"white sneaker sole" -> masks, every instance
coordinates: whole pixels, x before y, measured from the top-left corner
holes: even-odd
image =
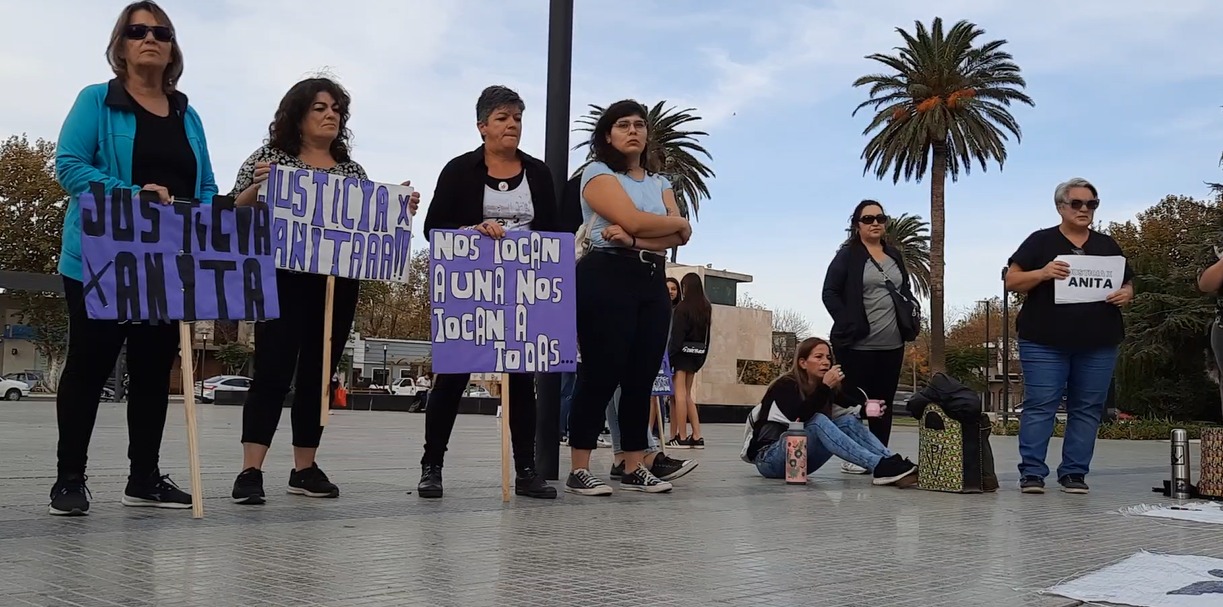
[[[647,493],[664,493],[672,491],[673,487],[669,482],[663,481],[658,484],[652,485],[641,485],[620,483],[620,489],[626,491],[631,491]]]
[[[567,493],[586,496],[609,496],[613,494],[613,489],[609,486],[605,485],[597,488],[578,488],[570,487],[566,485],[564,491]]]
[[[845,474],[858,475],[864,475],[870,472],[866,469],[856,465],[847,463],[841,466],[841,472]]]
[[[917,473],[918,469],[914,467],[910,469],[910,470],[903,474],[892,477],[874,478],[871,484],[880,486],[889,485],[897,482],[909,476]]]
[[[57,509],[51,506],[48,506],[48,514],[55,516],[84,516],[88,515],[88,510],[74,509],[67,511]]]
[[[340,495],[338,490],[328,493],[316,492],[312,492],[305,489],[289,486],[286,491],[289,494],[315,498],[336,498]]]
[[[121,498],[122,505],[130,507],[147,507],[169,509],[190,509],[192,504],[187,504],[156,501],[133,497],[125,495]]]

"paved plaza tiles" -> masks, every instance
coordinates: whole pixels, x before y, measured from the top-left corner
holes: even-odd
[[[267,468],[268,503],[260,507],[231,505],[227,495],[240,463],[240,408],[206,405],[199,407],[206,517],[195,521],[188,511],[125,508],[118,504],[126,473],[124,407],[104,402],[91,448],[90,481],[94,504],[88,517],[60,518],[45,514],[56,443],[54,403],[34,400],[0,405],[0,606],[482,606],[925,606],[1054,607],[1076,603],[1039,594],[1039,590],[1142,550],[1223,557],[1223,532],[1206,525],[1121,516],[1118,508],[1160,500],[1149,488],[1168,473],[1168,444],[1102,441],[1097,449],[1090,496],[1018,494],[1014,438],[992,438],[1004,489],[994,495],[956,495],[870,486],[868,477],[843,475],[835,464],[817,472],[807,488],[759,479],[738,457],[740,426],[707,426],[707,450],[688,451],[702,463],[667,496],[618,493],[609,499],[562,494],[558,501],[500,500],[497,424],[492,416],[460,415],[445,470],[446,498],[424,501],[414,494],[423,434],[422,414],[338,411],[325,434],[320,463],[343,492],[335,501],[284,495],[290,463],[287,410]],[[163,450],[163,469],[185,488],[188,482],[182,405],[173,404]],[[915,458],[916,432],[902,427],[893,446]],[[595,470],[606,475],[611,452],[600,450]]]

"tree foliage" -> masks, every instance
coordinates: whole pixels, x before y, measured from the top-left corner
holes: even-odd
[[[49,274],[55,273],[58,265],[63,221],[68,197],[56,180],[54,170],[55,145],[43,139],[31,142],[24,136],[13,136],[0,144],[0,234],[7,235],[0,239],[0,270]],[[21,321],[35,329],[34,345],[51,364],[47,379],[55,386],[59,367],[66,353],[67,327],[67,309],[61,298],[51,293],[13,292],[13,298],[17,304]]]
[[[1197,273],[1217,260],[1211,247],[1219,243],[1219,226],[1223,224],[1223,212],[1218,201],[1206,202],[1182,196],[1168,196],[1130,221],[1110,224],[1108,230],[1124,251],[1134,271],[1135,298],[1124,312],[1127,330],[1116,370],[1118,408],[1142,416],[1169,416],[1179,419],[1218,419],[1220,414],[1218,387],[1208,377],[1210,323],[1215,316],[1213,299],[1197,291]]]
[[[888,222],[885,235],[888,240],[901,250],[904,257],[906,270],[910,276],[913,290],[916,295],[923,298],[928,298],[930,294],[930,247],[929,224],[918,215],[911,215],[904,213]]]
[[[235,341],[231,341],[223,344],[216,352],[215,355],[216,359],[224,365],[226,374],[234,374],[239,373],[246,367],[251,355],[251,350],[244,345]]]
[[[961,171],[969,175],[974,159],[984,171],[992,160],[1003,166],[1007,156],[1008,133],[1020,140],[1020,127],[1007,108],[1013,103],[1035,104],[1022,90],[1027,86],[1013,57],[1002,49],[1005,39],[977,44],[985,30],[964,20],[945,31],[941,17],[934,19],[930,28],[916,21],[914,33],[896,28],[904,42],[894,55],[876,53],[866,57],[882,65],[887,72],[866,75],[853,82],[853,87],[869,86],[869,99],[858,105],[853,114],[870,107],[874,115],[862,134],[871,136],[863,150],[864,174],[873,170],[875,177],[921,181],[929,171],[931,178],[930,294],[931,346],[931,370],[945,370],[944,313],[945,182],[948,172],[955,182]]]
[[[429,340],[431,327],[428,271],[429,265],[428,250],[422,249],[415,252],[410,263],[410,272],[413,279],[409,283],[403,284],[369,281],[362,281],[356,320],[357,331],[365,338],[377,338]]]

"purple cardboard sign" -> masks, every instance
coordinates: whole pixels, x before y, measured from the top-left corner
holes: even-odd
[[[258,200],[272,209],[272,241],[274,245],[276,267],[294,271],[337,276],[354,279],[407,283],[410,277],[412,215],[410,211],[410,199],[414,189],[408,186],[381,183],[315,170],[272,164],[268,180],[259,189]]]
[[[503,239],[492,239],[473,230],[434,230],[430,238],[430,270],[432,366],[435,373],[492,373],[576,372],[577,345],[574,282],[575,264],[574,235],[562,233],[518,231],[508,232]]]
[[[657,396],[665,396],[674,394],[672,375],[673,375],[669,362],[669,354],[664,352],[662,363],[658,374],[655,379],[652,391],[652,395]]]
[[[221,320],[263,321],[280,317],[270,234],[270,213],[266,208],[240,207],[222,203],[211,205],[176,203],[169,205],[142,201],[128,189],[116,189],[107,194],[100,184],[92,184],[91,191],[79,195],[84,296],[88,318],[123,322]]]

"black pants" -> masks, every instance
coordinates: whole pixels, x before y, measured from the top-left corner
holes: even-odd
[[[431,387],[425,412],[425,441],[422,465],[442,465],[458,412],[461,397],[470,380],[470,374],[437,374]],[[514,460],[518,469],[535,468],[536,394],[533,374],[509,374],[509,422]]]
[[[837,362],[841,365],[846,377],[847,388],[852,390],[861,389],[872,399],[883,400],[887,407],[883,416],[876,418],[867,418],[871,432],[886,446],[889,442],[893,419],[893,403],[898,385],[904,354],[904,347],[895,349],[876,351],[841,348],[835,352]]]
[[[168,408],[170,376],[179,345],[179,326],[177,322],[166,324],[123,324],[113,321],[92,320],[87,317],[82,282],[65,277],[64,285],[69,317],[68,349],[66,363],[58,385],[56,407],[59,435],[57,452],[59,476],[85,473],[88,449],[95,423],[102,389],[114,370],[120,350],[127,344],[127,364],[130,381],[127,397],[130,472],[133,478],[144,478],[158,470],[159,454]]]
[[[579,449],[594,449],[604,424],[606,408],[618,386],[622,389],[618,412],[622,449],[626,452],[644,451],[647,447],[648,423],[652,390],[667,345],[671,308],[666,286],[663,262],[647,263],[637,257],[594,251],[583,258],[576,268],[577,330],[582,362],[578,370],[577,381],[569,418],[570,446]]]
[[[332,323],[330,369],[322,369],[326,276],[277,270],[276,274],[281,318],[255,324],[254,380],[244,404],[242,442],[270,446],[281,416],[283,404],[291,385],[295,388],[291,413],[294,447],[317,448],[321,438],[321,394],[323,378],[334,375],[342,356],[355,315],[359,292],[359,281],[337,277],[335,282]]]

